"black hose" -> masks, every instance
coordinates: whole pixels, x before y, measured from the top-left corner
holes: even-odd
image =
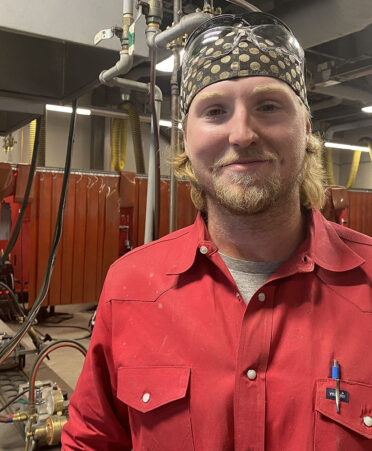
[[[13,248],[16,242],[22,225],[23,217],[25,213],[27,206],[32,185],[34,177],[36,166],[41,125],[41,118],[39,117],[37,121],[35,137],[33,149],[33,153],[27,183],[21,207],[16,223],[9,241],[1,260],[3,264],[9,259],[9,255]]]
[[[57,251],[62,232],[63,215],[67,192],[68,182],[70,173],[72,150],[76,113],[76,100],[74,100],[72,106],[73,108],[71,116],[65,164],[65,168],[56,222],[53,239],[47,265],[41,285],[33,306],[30,311],[24,323],[11,342],[2,349],[0,353],[0,364],[2,358],[10,353],[17,345],[22,338],[26,333],[28,328],[31,326],[37,315],[41,305],[47,294],[54,265]]]
[[[23,318],[27,317],[26,316],[25,313],[22,309],[13,290],[6,284],[5,283],[0,281],[0,287],[4,288],[4,289],[9,291],[9,296],[15,309],[19,315]]]
[[[27,389],[23,391],[8,401],[8,403],[1,407],[0,408],[0,412],[4,411],[7,408],[18,399],[23,395],[29,391],[28,387]]]

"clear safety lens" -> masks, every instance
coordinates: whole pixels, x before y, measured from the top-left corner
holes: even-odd
[[[183,62],[183,68],[186,69],[191,61],[198,56],[200,60],[211,60],[222,57],[229,54],[238,46],[241,41],[247,40],[251,42],[263,52],[275,51],[279,51],[288,56],[292,55],[303,70],[304,64],[304,52],[297,40],[287,27],[281,24],[274,23],[259,25],[247,25],[244,21],[237,24],[231,25],[223,25],[207,29],[203,32],[195,36],[186,46]],[[210,51],[213,45],[215,52]]]

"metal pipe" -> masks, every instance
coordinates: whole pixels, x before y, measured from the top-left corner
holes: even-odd
[[[151,69],[150,76],[151,100],[152,116],[150,142],[148,180],[146,209],[145,232],[145,243],[153,240],[159,238],[160,214],[160,169],[159,146],[159,123],[161,102],[157,100],[155,95],[156,57],[156,48],[151,48]]]
[[[352,100],[353,101],[357,100],[364,105],[370,105],[372,102],[372,96],[371,92],[364,90],[359,89],[349,86],[345,84],[338,84],[332,86],[324,87],[320,87],[316,86],[310,89],[310,91],[339,98]]]
[[[243,0],[225,0],[231,3],[241,7],[246,10],[250,12],[261,12],[261,10],[255,6]]]
[[[176,44],[172,49],[174,61],[173,71],[171,78],[171,118],[172,122],[171,135],[171,153],[173,158],[178,153],[179,141],[179,131],[178,127],[179,121],[179,91],[177,74],[180,64],[179,46]],[[170,180],[169,214],[169,233],[173,232],[177,227],[177,218],[178,214],[177,207],[177,180],[171,167]],[[175,0],[173,6],[173,23],[175,24],[179,23],[179,12],[182,8],[181,0]]]
[[[178,23],[174,25],[168,29],[161,32],[158,30],[154,30],[146,29],[146,40],[149,47],[152,48],[154,45],[158,48],[166,48],[167,44],[182,35],[187,34],[194,30],[195,28],[206,20],[210,18],[214,17],[213,14],[201,12],[196,12],[183,16]]]
[[[112,67],[108,69],[101,72],[99,76],[99,79],[101,83],[105,84],[110,81],[114,77],[120,75],[124,75],[129,72],[133,65],[134,55],[129,53],[128,44],[128,36],[129,28],[133,21],[134,0],[123,0],[123,11],[122,22],[123,32],[122,41],[122,49],[120,53],[119,61]]]
[[[332,126],[328,128],[325,134],[325,139],[328,140],[332,139],[335,133],[343,131],[362,128],[367,127],[371,127],[372,125],[372,119],[364,119],[366,120],[359,121],[355,121],[338,125]]]
[[[123,15],[127,14],[131,14],[133,17],[134,7],[134,1],[132,0],[123,0]]]
[[[132,80],[114,77],[113,79],[106,83],[109,86],[115,86],[131,90],[143,92],[150,94],[150,83],[143,83]],[[155,100],[162,102],[163,98],[161,89],[155,84]]]
[[[102,84],[107,84],[115,77],[119,75],[123,75],[129,72],[132,67],[133,63],[134,55],[129,55],[127,50],[121,50],[120,53],[120,58],[118,62],[114,66],[109,69],[102,71],[99,76],[99,79]]]

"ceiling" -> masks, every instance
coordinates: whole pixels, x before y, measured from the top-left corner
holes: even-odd
[[[372,115],[361,112],[361,106],[372,105],[372,15],[371,0],[251,0],[252,4],[264,11],[273,13],[289,25],[305,49],[307,61],[307,78],[309,102],[312,108],[314,128],[323,132],[332,127],[336,130],[348,129],[359,130],[365,135],[365,127],[370,125],[372,134]],[[73,97],[91,92],[92,105],[107,106],[120,102],[118,88],[99,87],[98,76],[101,71],[112,66],[118,59],[117,51],[106,48],[98,48],[52,37],[27,34],[20,30],[4,28],[0,26],[0,57],[2,68],[0,72],[0,134],[7,134],[23,125],[42,112],[45,103],[68,103]],[[139,81],[148,81],[149,65],[147,58],[142,55],[135,58],[135,68],[126,76]],[[238,13],[244,10],[231,2],[214,0],[214,7],[221,7],[224,13]],[[173,1],[164,1],[163,29],[173,22]],[[157,81],[166,99],[170,94],[170,75],[158,75]],[[203,6],[203,1],[183,0],[183,13],[190,13]],[[94,7],[89,13],[94,14]],[[102,24],[103,29],[108,24]]]

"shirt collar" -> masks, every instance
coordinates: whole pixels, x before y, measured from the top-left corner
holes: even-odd
[[[204,220],[200,211],[199,211],[194,223],[189,227],[189,233],[185,234],[184,238],[187,243],[183,248],[177,260],[173,262],[171,267],[168,269],[167,274],[180,274],[188,270],[193,265],[198,251],[204,254],[210,254],[217,251],[217,248],[211,240]]]
[[[344,242],[339,236],[331,223],[327,221],[319,211],[313,210],[309,218],[309,239],[310,237],[309,255],[313,258],[314,262],[325,269],[338,272],[347,271],[363,264],[366,261],[361,257],[348,246]]]
[[[306,272],[314,270],[314,263],[325,269],[337,272],[348,271],[362,264],[366,261],[344,243],[337,233],[332,224],[327,221],[320,212],[316,210],[311,210],[308,215],[308,232],[306,240],[302,243],[294,254],[280,267],[279,272],[292,273],[301,270]],[[189,233],[184,235],[188,242],[177,260],[173,262],[166,274],[180,274],[188,270],[193,264],[196,258],[197,252],[208,256],[218,251],[218,249],[212,241],[201,213],[198,212],[195,222],[189,229]]]

